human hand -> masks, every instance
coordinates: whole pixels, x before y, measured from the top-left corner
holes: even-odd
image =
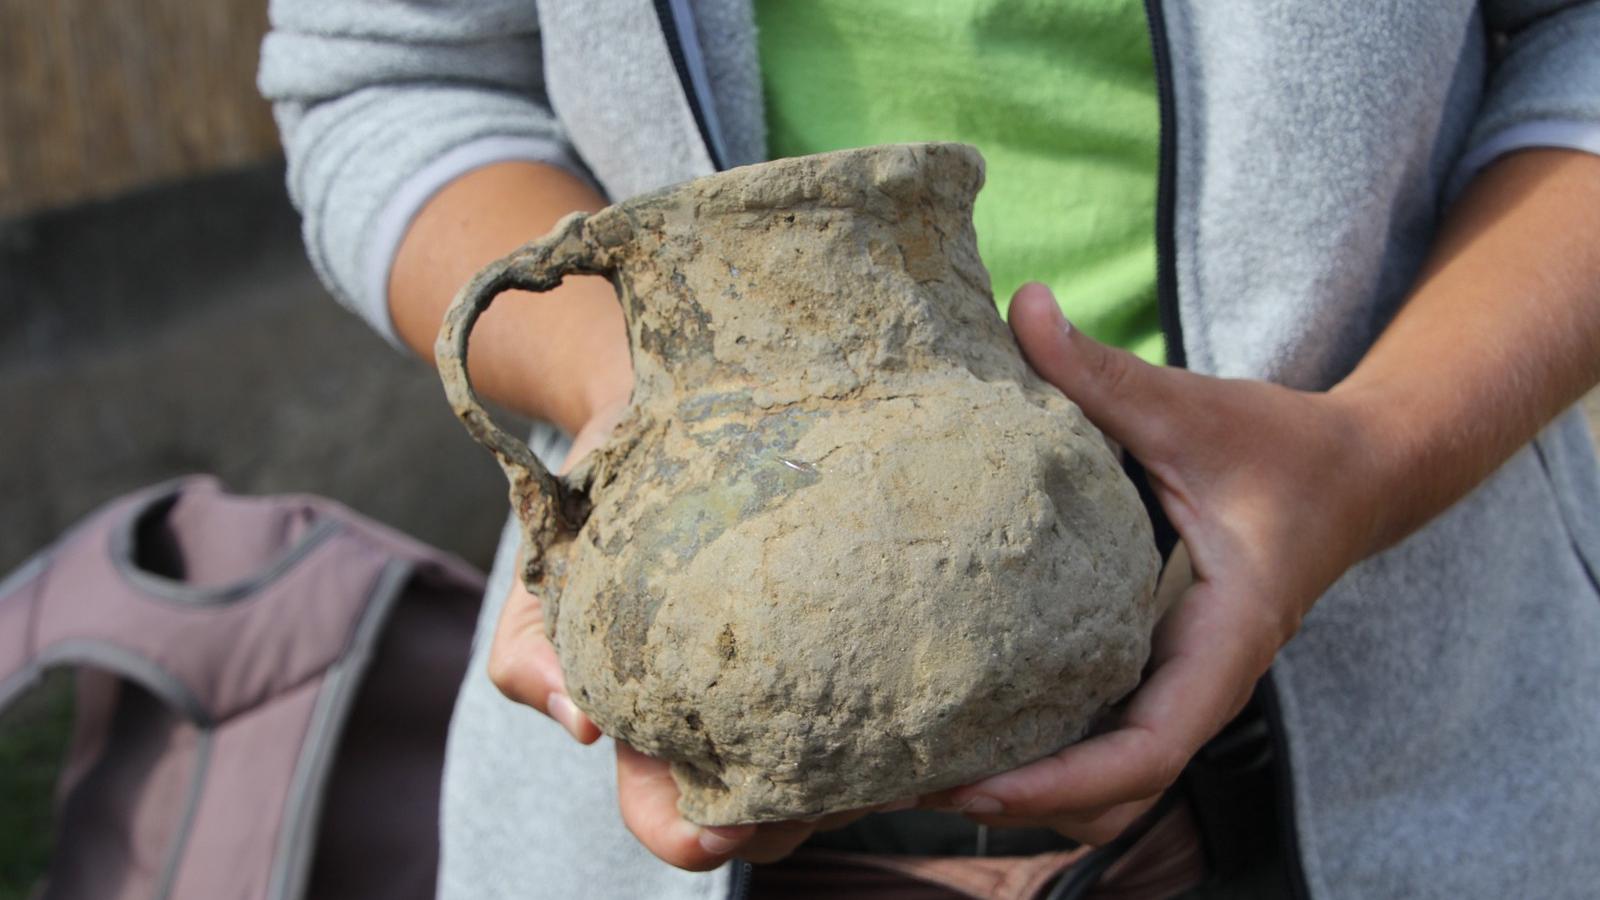
[[[600,737],[600,731],[574,704],[567,693],[558,657],[546,633],[542,602],[514,578],[495,630],[489,654],[488,671],[491,682],[509,699],[534,708],[559,723],[577,740],[590,745]],[[566,474],[610,436],[628,408],[628,398],[624,394],[598,406],[588,421],[575,435],[560,474]]]
[[[1376,549],[1382,491],[1371,429],[1359,408],[1340,395],[1301,392],[1264,382],[1224,379],[1150,365],[1126,352],[1102,345],[1068,325],[1047,288],[1033,283],[1016,292],[1009,321],[1032,368],[1081,407],[1092,422],[1143,464],[1159,501],[1187,548],[1194,578],[1157,627],[1145,679],[1127,701],[1112,729],[1031,764],[924,800],[925,804],[958,810],[987,825],[1047,826],[1084,843],[1101,844],[1119,835],[1173,784],[1191,757],[1243,707],[1259,679],[1319,596],[1349,567]]]
[[[844,812],[809,821],[793,821],[731,827],[704,828],[684,820],[677,809],[679,793],[668,764],[615,741],[619,804],[624,823],[650,852],[672,865],[695,871],[714,869],[736,855],[750,862],[772,862],[787,856],[815,831],[841,827],[872,810]],[[550,716],[582,744],[592,744],[602,735],[599,729],[569,698],[557,654],[545,632],[542,603],[518,581],[512,587],[497,624],[489,655],[489,678],[506,697]],[[608,438],[628,408],[626,397],[603,404],[574,438],[561,474],[568,472]],[[878,808],[909,808],[913,801]]]
[[[810,820],[796,820],[727,827],[702,827],[686,821],[677,810],[679,791],[671,776],[669,764],[615,742],[619,802],[624,822],[641,844],[666,863],[696,872],[715,868],[734,857],[753,863],[772,863],[789,855],[814,833],[842,827],[868,814],[910,808],[916,801],[911,799],[870,808],[836,813]]]

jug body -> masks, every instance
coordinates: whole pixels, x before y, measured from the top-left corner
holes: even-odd
[[[637,377],[633,403],[615,435],[563,481],[507,465],[527,537],[530,587],[548,599],[547,623],[573,698],[607,734],[672,762],[686,816],[703,824],[780,820],[866,806],[973,780],[1039,758],[1082,736],[1097,716],[1136,684],[1157,612],[1153,598],[1157,561],[1147,516],[1106,443],[1071,403],[1029,371],[995,310],[970,220],[983,162],[972,148],[934,144],[866,148],[736,169],[566,221],[538,250],[562,269],[610,274],[626,315]],[[461,304],[498,289],[491,278],[464,291]]]

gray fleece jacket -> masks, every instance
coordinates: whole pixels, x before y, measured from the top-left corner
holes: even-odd
[[[1153,0],[1149,6],[1165,95],[1161,285],[1172,357],[1198,371],[1324,389],[1352,368],[1405,297],[1446,201],[1481,166],[1520,146],[1562,146],[1600,153],[1600,2],[1434,0],[1383,4]],[[1582,420],[1569,411],[1463,501],[1400,546],[1355,568],[1322,598],[1271,671],[1291,774],[1294,836],[1305,887],[1314,898],[1594,897],[1600,869],[1600,473]],[[447,5],[385,0],[273,0],[259,83],[277,109],[310,257],[337,296],[389,335],[384,285],[397,244],[418,207],[451,178],[492,161],[528,158],[571,168],[617,199],[763,157],[765,143],[758,62],[749,0],[467,0]],[[451,897],[723,897],[736,886],[732,868],[699,876],[666,868],[637,847],[616,819],[608,752],[575,746],[542,718],[497,697],[477,665],[461,695],[446,778],[443,895]],[[507,540],[480,634],[487,634],[510,576]]]

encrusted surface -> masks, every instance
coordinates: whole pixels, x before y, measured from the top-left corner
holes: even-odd
[[[557,595],[549,621],[573,699],[611,736],[674,762],[685,815],[705,825],[781,819],[870,805],[971,780],[1039,758],[1082,736],[1096,716],[1135,685],[1148,652],[1157,561],[1145,512],[1103,441],[1074,406],[1028,371],[994,308],[971,228],[971,202],[983,178],[981,157],[959,144],[869,148],[734,170],[595,213],[579,231],[617,276],[633,342],[637,384],[633,410],[612,440],[567,480],[593,502],[592,514],[565,550],[564,585],[551,578],[533,588]]]

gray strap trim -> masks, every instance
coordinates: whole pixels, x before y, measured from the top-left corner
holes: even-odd
[[[209,724],[209,716],[197,699],[175,677],[146,660],[118,647],[89,640],[72,640],[59,642],[40,654],[34,646],[33,619],[37,614],[37,603],[29,621],[27,642],[33,655],[18,671],[0,674],[0,710],[5,708],[40,678],[46,669],[57,663],[84,662],[108,669],[138,682],[198,724]],[[118,498],[103,504],[68,528],[63,534],[0,581],[0,603],[21,591],[31,582],[44,575],[60,550],[69,546],[74,538],[124,499]],[[141,509],[158,500],[172,496],[199,479],[191,476],[162,482],[134,494]]]
[[[52,550],[48,548],[25,562],[0,582],[0,602],[19,594],[47,570]],[[13,700],[36,682],[42,671],[35,660],[25,658],[18,670],[10,672],[0,672],[0,711],[4,710]],[[27,652],[31,654],[34,641],[34,622],[37,616],[37,602],[29,611],[26,640]]]
[[[4,712],[14,700],[36,684],[43,672],[43,668],[35,663],[31,662],[0,680],[0,713]]]
[[[197,698],[176,678],[152,662],[120,647],[90,640],[70,640],[53,644],[22,668],[0,682],[0,711],[37,682],[45,670],[61,665],[85,665],[111,672],[148,690],[197,727],[196,762],[190,780],[178,829],[168,850],[154,896],[158,900],[166,900],[174,887],[183,853],[190,837],[209,768],[213,744],[212,720]]]
[[[215,723],[210,710],[176,677],[155,663],[124,648],[104,642],[85,639],[68,639],[51,644],[38,654],[33,665],[36,672],[55,665],[70,664],[88,665],[114,673],[137,683],[163,700],[173,709],[201,728],[210,729]]]
[[[327,669],[306,733],[292,780],[266,894],[267,900],[296,900],[303,895],[314,850],[326,781],[347,716],[374,652],[382,630],[413,572],[413,563],[397,559],[386,564],[376,580],[365,611],[344,654]]]
[[[173,890],[185,849],[190,838],[209,768],[214,740],[214,732],[209,728],[200,728],[196,746],[196,762],[185,801],[184,809],[179,827],[168,853],[154,897],[158,900],[167,900]]]
[[[42,574],[49,564],[52,550],[48,548],[36,554],[0,581],[0,601],[22,589],[26,584]]]
[[[229,584],[200,587],[158,576],[138,567],[134,557],[136,524],[146,512],[156,505],[173,500],[188,486],[187,481],[165,486],[128,509],[109,535],[109,553],[114,567],[131,584],[154,598],[186,605],[219,605],[237,601],[257,591],[285,573],[342,526],[335,520],[329,519],[316,523],[294,544],[281,553],[278,558],[251,576]]]

